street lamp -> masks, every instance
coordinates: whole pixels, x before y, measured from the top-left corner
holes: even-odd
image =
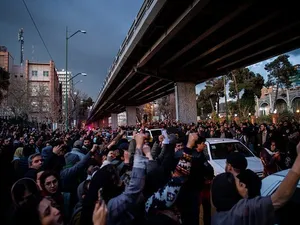
[[[66,97],[65,101],[66,100],[65,106],[66,110],[65,108],[66,122],[65,120],[66,124],[66,132],[68,129],[68,92],[67,88],[68,76],[68,43],[69,39],[78,33],[86,34],[86,31],[82,30],[77,30],[76,32],[69,36],[68,33],[68,27],[66,27],[66,80],[65,78],[66,82]],[[76,74],[73,78],[78,75],[80,74]],[[70,81],[72,79],[71,77]]]
[[[83,81],[84,80],[80,80],[78,81],[74,84],[72,85],[74,86],[78,84],[78,83],[82,83]]]
[[[78,73],[70,78],[67,82],[68,82],[72,80],[79,75],[86,76],[88,75],[86,73],[80,72],[82,73]],[[79,81],[82,82],[82,81],[83,80]]]

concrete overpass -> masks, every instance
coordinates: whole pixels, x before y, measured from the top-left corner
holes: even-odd
[[[195,85],[213,77],[225,74],[233,69],[250,65],[268,58],[300,47],[300,18],[298,14],[299,10],[295,1],[289,0],[284,1],[234,0],[229,1],[217,0],[149,0],[144,2],[119,51],[110,69],[88,118],[88,123],[94,122],[101,127],[102,122],[98,122],[112,115],[112,121],[116,119],[115,115],[126,110],[130,124],[135,123],[135,106],[152,101],[175,91],[176,99],[176,110],[177,118],[183,122],[191,122],[196,120],[196,102]]]

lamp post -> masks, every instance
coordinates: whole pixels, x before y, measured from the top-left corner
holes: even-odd
[[[78,83],[82,83],[83,81],[84,80],[80,80],[78,81],[74,84],[72,85],[74,86],[78,84]]]
[[[68,116],[68,97],[67,99],[68,95],[68,92],[67,92],[66,93],[66,110],[67,108],[66,115],[66,121],[68,125],[69,114]],[[78,73],[70,78],[70,79],[67,80],[66,84],[72,80],[79,75],[86,76],[88,75],[85,73],[81,73],[83,72],[79,73]],[[68,128],[68,126],[66,126],[66,131]],[[67,85],[66,86],[66,90],[67,91]],[[76,84],[79,82],[75,83]],[[81,81],[82,83],[82,80]]]
[[[65,108],[66,122],[65,120],[66,132],[68,129],[68,122],[69,124],[68,117],[68,89],[67,85],[68,79],[68,40],[72,37],[78,33],[81,33],[86,34],[86,31],[82,30],[78,30],[74,33],[72,35],[68,36],[68,27],[66,27],[66,80],[65,78],[66,82],[66,89]],[[77,73],[76,77],[78,75]]]

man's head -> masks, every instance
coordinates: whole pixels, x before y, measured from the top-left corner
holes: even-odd
[[[91,143],[90,139],[86,138],[85,138],[83,142],[83,146],[89,149],[91,146],[90,147]]]
[[[35,143],[35,141],[32,137],[29,141],[29,145],[34,145]]]
[[[225,172],[227,173],[222,173],[216,176],[213,181],[211,189],[211,196],[212,202],[217,211],[217,212],[224,211],[228,211],[242,198],[237,189],[234,175],[231,173]]]
[[[183,142],[179,140],[178,140],[175,147],[175,151],[179,151],[183,149],[184,147]]]
[[[82,141],[78,140],[74,142],[73,146],[74,148],[78,148],[81,149],[83,144]]]
[[[5,138],[7,139],[4,139],[3,145],[5,146],[9,146],[10,144],[10,138]]]
[[[241,171],[241,173],[236,176],[236,183],[237,189],[240,195],[244,198],[248,198],[250,199],[261,195],[260,188],[261,190],[262,183],[261,179],[258,176],[258,175],[251,170],[247,169],[248,170]]]
[[[19,140],[19,142],[23,144],[25,142],[24,137],[20,137]]]
[[[271,141],[270,150],[273,152],[275,152],[276,148],[276,142],[275,141]]]
[[[30,169],[31,168],[38,170],[40,169],[43,163],[42,157],[40,153],[36,153],[31,155],[30,155],[28,159],[28,163]]]
[[[266,128],[265,124],[261,124],[260,127],[260,131],[262,132],[266,130]]]
[[[195,141],[196,149],[198,152],[202,152],[205,148],[206,146],[205,141],[206,143],[206,139],[204,137],[200,136],[199,136],[197,141],[196,142]]]
[[[229,154],[226,160],[226,164],[225,171],[228,172],[232,173],[235,176],[246,169],[248,165],[247,161],[245,157],[245,156],[238,152],[233,152]]]

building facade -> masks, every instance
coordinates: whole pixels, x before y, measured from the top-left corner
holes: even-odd
[[[300,86],[296,87],[287,89],[279,89],[278,94],[276,101],[275,102],[276,91],[276,87],[263,88],[261,91],[261,97],[256,99],[256,116],[260,117],[258,116],[268,115],[271,113],[281,113],[285,111],[289,111],[295,113],[300,111]]]
[[[52,60],[48,63],[42,63],[30,62],[26,59],[25,68],[25,78],[27,82],[27,89],[28,97],[30,108],[28,115],[30,120],[35,121],[42,123],[55,123],[61,121],[62,93],[62,88],[59,82],[58,76],[56,71],[54,62]]]
[[[300,64],[296,64],[298,65],[294,65],[294,66],[297,71],[296,75],[292,76],[289,77],[289,79],[291,82],[293,87],[300,86]]]
[[[11,82],[12,74],[11,76],[13,64],[14,59],[13,58],[5,46],[0,46],[0,67],[5,71],[9,73],[10,73],[10,80]],[[3,118],[9,118],[11,114],[8,105],[8,91],[2,91],[3,95],[4,93],[4,97],[2,100],[0,104],[0,117]]]
[[[4,46],[0,46],[0,67],[1,67],[6,71],[10,73],[11,71],[12,73],[12,67],[14,62],[14,58],[12,56],[7,50],[8,49]]]
[[[67,78],[68,82],[66,82],[66,71],[64,70],[59,70],[61,71],[57,71],[58,78],[60,83],[61,83],[62,87],[62,114],[65,118],[65,114],[66,108],[65,110],[66,100],[66,91],[67,89],[68,93],[73,93],[73,80],[71,79],[72,77],[72,72],[68,71],[67,74]],[[70,107],[72,106],[71,101],[70,95],[68,95],[68,100],[69,111],[70,113],[71,109]]]

